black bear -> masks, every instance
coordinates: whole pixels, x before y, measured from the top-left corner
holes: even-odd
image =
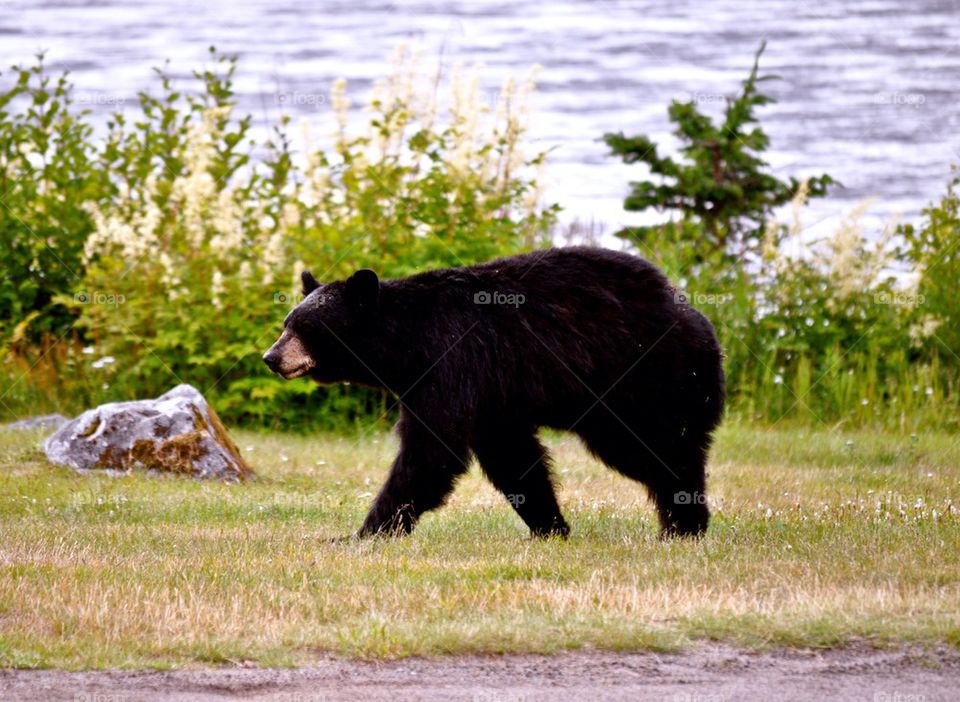
[[[707,527],[709,512],[705,502],[705,465],[712,432],[722,415],[725,391],[721,351],[711,323],[690,305],[653,264],[629,254],[596,248],[572,247],[539,251],[471,266],[430,271],[402,279],[381,281],[372,270],[359,270],[347,280],[321,284],[308,272],[303,274],[303,301],[285,317],[283,334],[263,357],[270,369],[287,379],[307,375],[324,384],[347,381],[384,388],[400,400],[400,451],[358,535],[409,533],[422,513],[441,506],[474,454],[488,478],[506,497],[535,536],[567,535],[570,530],[557,504],[547,452],[536,436],[540,426],[576,432],[595,456],[619,472],[644,484],[656,505],[664,535],[700,535]]]

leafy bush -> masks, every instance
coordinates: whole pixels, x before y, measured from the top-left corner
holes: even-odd
[[[42,336],[57,338],[68,330],[73,317],[53,300],[60,294],[71,292],[83,276],[81,252],[92,225],[83,205],[105,197],[109,184],[96,163],[89,126],[84,120],[84,112],[73,112],[67,75],[54,79],[44,73],[42,54],[33,67],[12,67],[13,85],[0,92],[0,249],[0,339],[37,344]]]
[[[447,111],[435,76],[424,78],[412,56],[401,52],[392,73],[376,89],[362,125],[349,125],[346,84],[338,80],[329,97],[336,130],[330,147],[294,149],[286,118],[263,143],[251,138],[251,118],[235,116],[232,83],[236,62],[213,53],[213,68],[195,74],[199,89],[182,91],[160,70],[158,94],[141,94],[136,118],[113,117],[103,138],[96,140],[84,112],[73,109],[66,75],[54,80],[38,65],[13,71],[13,83],[0,96],[0,238],[5,250],[0,281],[0,409],[7,417],[55,409],[73,413],[101,401],[156,395],[182,380],[199,386],[229,421],[295,427],[365,422],[388,409],[384,395],[354,388],[319,388],[305,380],[282,382],[270,376],[258,358],[279,331],[286,310],[296,302],[299,271],[309,267],[320,279],[336,279],[366,265],[388,277],[520,252],[548,243],[557,208],[541,206],[536,177],[544,155],[524,155],[525,97],[533,85],[507,86],[493,113],[481,105],[477,73],[454,72]],[[960,308],[953,292],[960,275],[960,210],[955,176],[942,200],[925,210],[923,223],[869,237],[860,230],[858,207],[831,237],[811,243],[799,220],[807,197],[823,195],[831,179],[781,182],[768,174],[760,155],[768,145],[754,110],[765,103],[756,62],[740,96],[728,102],[723,124],[715,125],[691,103],[673,103],[670,113],[684,142],[685,163],[660,156],[649,139],[607,135],[608,143],[628,161],[645,162],[665,183],[637,183],[627,208],[659,207],[681,213],[675,221],[621,233],[659,263],[715,323],[726,353],[731,412],[754,420],[874,424],[910,429],[928,426],[958,428]],[[793,224],[779,224],[773,208],[792,199]],[[303,123],[300,142],[311,145],[310,125]]]
[[[960,177],[954,167],[954,173],[940,202],[929,206],[924,211],[925,221],[919,226],[905,225],[899,229],[904,241],[899,257],[916,273],[915,285],[918,297],[922,302],[920,315],[913,330],[914,339],[926,352],[943,354],[952,365],[960,366],[960,298],[957,294],[957,285],[960,280],[960,197],[957,193]]]
[[[684,290],[691,302],[712,318],[725,351],[730,411],[753,420],[875,424],[911,428],[926,426],[956,426],[960,356],[945,357],[960,341],[955,332],[960,316],[952,291],[959,272],[955,250],[960,238],[956,197],[951,187],[942,203],[925,211],[927,221],[919,228],[888,229],[870,240],[858,227],[863,207],[855,208],[831,236],[816,242],[802,235],[800,216],[808,198],[822,196],[833,181],[826,174],[810,181],[781,181],[768,174],[759,155],[769,144],[754,111],[771,100],[758,90],[761,47],[739,97],[728,101],[723,124],[716,125],[692,103],[674,102],[670,110],[687,164],[660,155],[650,138],[608,134],[605,141],[628,163],[641,162],[666,182],[636,182],[624,205],[627,210],[654,208],[679,212],[679,218],[668,223],[624,230],[619,234],[659,263]],[[793,225],[782,225],[775,219],[775,207],[792,204]],[[907,242],[901,250],[893,245],[897,233]],[[903,269],[920,275],[894,275]]]
[[[348,130],[346,82],[336,81],[330,96],[338,128],[332,148],[294,153],[285,118],[266,144],[257,144],[249,136],[250,117],[235,118],[232,82],[236,61],[214,54],[214,68],[195,74],[202,90],[182,93],[161,70],[159,95],[140,95],[140,116],[130,121],[117,114],[97,155],[99,166],[114,186],[107,196],[83,202],[84,216],[94,224],[83,246],[84,283],[74,292],[55,298],[77,317],[83,348],[62,349],[62,360],[72,366],[83,398],[153,396],[177,382],[190,382],[209,395],[221,413],[233,421],[294,426],[368,420],[386,408],[386,398],[371,391],[338,388],[322,389],[305,379],[284,383],[269,375],[259,357],[279,333],[287,309],[297,301],[299,272],[308,267],[322,280],[339,278],[368,265],[388,278],[435,266],[459,265],[526,250],[544,243],[556,209],[541,207],[534,175],[544,156],[524,157],[525,99],[531,83],[518,90],[508,82],[496,113],[487,115],[479,98],[479,76],[455,72],[449,116],[439,115],[437,81],[422,81],[415,60],[402,51],[392,74],[377,86],[364,129]],[[258,147],[267,155],[253,164],[249,154]],[[96,383],[82,380],[94,362]],[[310,145],[309,125],[303,124],[303,142]]]
[[[759,305],[736,339],[725,329],[730,347],[732,384],[738,389],[741,410],[774,421],[784,418],[859,424],[888,423],[911,429],[948,420],[943,390],[934,370],[937,362],[918,357],[912,347],[910,330],[922,299],[913,285],[896,277],[898,258],[893,242],[896,231],[892,225],[870,238],[861,231],[858,221],[868,205],[864,203],[849,213],[830,237],[809,244],[802,240],[799,218],[786,231],[772,223],[765,238],[763,261],[753,281]],[[802,190],[795,211],[802,205]]]
[[[695,276],[667,255],[661,258],[694,304],[713,320],[725,351],[730,412],[752,420],[887,426],[908,430],[934,426],[956,428],[959,422],[957,384],[960,359],[947,357],[944,344],[934,334],[940,322],[926,294],[922,276],[904,275],[914,268],[894,243],[899,232],[893,225],[869,237],[858,225],[867,203],[852,210],[833,234],[814,242],[803,236],[799,217],[805,200],[802,186],[794,202],[794,222],[788,227],[769,221],[758,265],[735,270],[702,268]]]

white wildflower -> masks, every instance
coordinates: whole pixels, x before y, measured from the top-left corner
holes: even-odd
[[[220,270],[214,268],[211,284],[211,301],[214,308],[218,309],[222,309],[222,297],[225,293],[225,285],[223,276]]]
[[[106,366],[115,362],[114,356],[105,356],[91,363],[91,367],[95,369],[100,369]]]
[[[331,90],[331,104],[334,110],[334,113],[340,128],[341,133],[345,132],[350,105],[350,101],[346,94],[347,82],[345,78],[339,78],[333,82]]]
[[[278,230],[271,235],[268,240],[262,256],[262,264],[265,271],[261,281],[265,285],[270,285],[274,280],[274,271],[280,267],[284,260],[284,236],[283,232]]]

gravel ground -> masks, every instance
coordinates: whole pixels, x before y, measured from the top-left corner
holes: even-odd
[[[713,644],[674,654],[583,652],[555,655],[463,656],[378,662],[325,658],[308,667],[289,669],[242,667],[170,671],[124,671],[67,672],[56,670],[0,670],[0,700],[67,700],[87,702],[132,702],[142,700],[273,700],[287,702],[319,702],[325,700],[471,700],[475,702],[526,702],[534,700],[657,700],[661,702],[725,702],[735,700],[869,700],[873,702],[927,702],[960,699],[960,652],[951,648],[878,650],[858,647],[819,651],[783,650],[759,653]]]

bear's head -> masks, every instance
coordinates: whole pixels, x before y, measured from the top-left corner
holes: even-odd
[[[362,269],[346,280],[321,285],[309,271],[302,274],[304,299],[285,317],[283,333],[264,355],[263,360],[271,370],[287,380],[307,375],[316,381],[324,384],[350,380],[363,380],[371,372],[363,359],[371,344],[371,336],[379,305],[380,281],[372,270]]]

